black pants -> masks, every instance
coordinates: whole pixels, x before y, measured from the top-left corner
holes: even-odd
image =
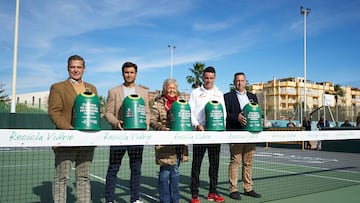
[[[133,145],[129,146],[110,146],[110,153],[109,164],[106,177],[105,192],[105,198],[107,202],[114,202],[115,195],[115,191],[117,179],[117,174],[120,168],[122,161],[122,159],[127,151],[129,157],[130,173],[131,177],[130,178],[130,188],[131,198],[130,202],[134,202],[139,199],[140,190],[141,167],[142,163],[143,145]]]
[[[216,189],[218,181],[219,160],[220,148],[221,144],[194,144],[193,147],[193,157],[192,164],[191,177],[191,181],[190,188],[192,196],[198,196],[199,190],[199,186],[200,182],[199,178],[201,166],[202,161],[205,154],[206,150],[208,150],[209,165],[209,169],[208,173],[210,180],[210,184],[209,193],[213,193],[216,192]]]

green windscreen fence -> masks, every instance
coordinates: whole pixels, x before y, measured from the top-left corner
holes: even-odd
[[[0,129],[55,129],[55,126],[51,121],[48,115],[46,114],[39,114],[11,113],[0,113]],[[101,128],[104,129],[111,129],[111,127],[107,122],[106,120],[102,118],[101,121]]]

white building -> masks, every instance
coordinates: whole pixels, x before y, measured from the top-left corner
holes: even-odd
[[[39,108],[45,110],[47,110],[48,106],[48,103],[49,91],[44,91],[40,92],[34,92],[30,93],[18,94],[16,96],[16,103],[19,104],[24,104],[28,106],[29,107]],[[10,95],[10,99],[12,99],[11,97]]]

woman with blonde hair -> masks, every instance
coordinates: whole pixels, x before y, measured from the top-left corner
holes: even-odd
[[[160,199],[160,203],[170,203],[168,202],[177,203],[180,201],[179,182],[179,169],[180,161],[188,161],[188,150],[186,145],[156,145],[155,148],[156,160],[156,164],[160,165],[159,180],[158,187]],[[171,108],[171,106],[178,98],[178,87],[177,83],[175,79],[170,78],[165,80],[163,84],[162,95],[155,98],[154,104],[151,110],[151,115],[150,126],[155,130],[169,131],[170,121],[170,113],[168,113]]]

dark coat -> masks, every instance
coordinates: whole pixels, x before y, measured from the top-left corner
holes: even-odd
[[[228,130],[232,130],[241,129],[245,127],[238,121],[238,114],[242,112],[242,109],[240,108],[240,104],[235,91],[227,92],[224,96],[225,103],[227,116],[226,119],[226,129]],[[250,103],[254,103],[258,104],[258,100],[256,95],[249,92],[246,93],[249,99]]]

